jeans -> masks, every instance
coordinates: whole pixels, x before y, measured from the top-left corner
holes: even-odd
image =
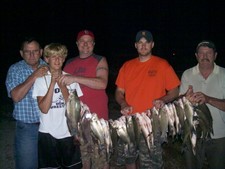
[[[38,134],[39,124],[33,123],[35,124],[24,123],[20,121],[17,121],[16,123],[15,142],[15,151],[14,155],[15,159],[16,169],[37,169],[38,167]]]

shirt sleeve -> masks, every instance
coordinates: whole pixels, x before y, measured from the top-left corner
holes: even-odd
[[[11,94],[10,94],[13,89],[17,86],[22,83],[24,78],[20,76],[20,73],[17,69],[16,71],[16,67],[13,65],[9,68],[7,75],[5,84],[6,84],[7,91],[8,95],[8,97],[11,97]]]
[[[34,86],[32,96],[35,100],[37,97],[38,96],[45,96],[47,92],[47,88],[45,87],[46,85],[44,80],[43,77],[39,77],[41,78],[37,78],[35,82],[33,88]]]
[[[186,93],[186,92],[188,88],[189,83],[188,80],[187,74],[185,71],[182,75],[181,80],[181,84],[179,89],[179,93],[180,95]]]
[[[173,89],[179,86],[180,85],[180,81],[176,73],[170,64],[169,66],[168,64],[168,69],[167,67],[165,74],[166,72],[166,90],[168,90],[168,91]]]

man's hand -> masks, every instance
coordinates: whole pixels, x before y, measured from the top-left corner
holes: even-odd
[[[131,114],[133,112],[133,108],[132,107],[127,105],[128,106],[126,106],[122,108],[121,106],[121,114],[126,115]]]
[[[163,100],[155,100],[154,99],[153,104],[156,109],[158,109],[162,108],[165,104]]]
[[[72,75],[66,74],[67,75],[62,75],[58,80],[58,82],[65,85],[69,85],[75,82]]]
[[[41,66],[34,71],[32,75],[33,77],[34,75],[35,79],[39,77],[41,77],[47,74],[47,72],[49,69],[47,65],[42,65],[44,66]]]

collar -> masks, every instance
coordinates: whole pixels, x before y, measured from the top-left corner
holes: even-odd
[[[215,62],[214,64],[214,67],[212,73],[214,74],[218,74],[219,73],[219,69],[218,64],[217,66]],[[200,72],[199,68],[199,64],[197,64],[194,68],[193,70],[193,74],[199,74]]]

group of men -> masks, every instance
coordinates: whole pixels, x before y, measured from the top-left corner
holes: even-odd
[[[15,160],[17,169],[56,168],[60,167],[65,168],[77,168],[75,148],[73,148],[73,141],[68,129],[65,125],[67,119],[63,116],[65,113],[65,106],[70,90],[77,90],[81,101],[89,106],[91,112],[95,112],[99,117],[108,120],[108,98],[106,92],[109,71],[107,61],[105,57],[94,54],[95,36],[90,30],[82,30],[77,34],[76,44],[80,55],[67,61],[62,71],[62,67],[67,55],[67,49],[63,44],[54,43],[47,45],[43,51],[38,41],[34,39],[27,39],[23,42],[20,51],[20,55],[24,59],[12,65],[9,69],[6,80],[6,85],[9,97],[11,97],[14,103],[14,107],[13,116],[16,121],[15,144]],[[135,47],[139,56],[124,63],[120,69],[115,83],[117,87],[115,93],[115,99],[120,106],[122,115],[127,115],[145,111],[153,107],[160,108],[177,98],[179,95],[184,94],[192,101],[199,104],[206,103],[211,112],[213,120],[213,132],[212,139],[205,141],[200,146],[196,156],[192,154],[191,148],[187,146],[184,152],[184,156],[186,163],[187,169],[202,168],[206,156],[210,169],[225,169],[225,163],[223,159],[225,156],[225,69],[215,64],[217,54],[216,47],[214,43],[210,41],[203,41],[198,44],[195,53],[198,64],[184,72],[180,81],[171,65],[166,60],[152,54],[152,50],[154,46],[153,34],[146,30],[142,30],[137,33],[135,41]],[[150,156],[143,138],[139,141],[143,142],[139,148],[139,157],[135,156],[125,160],[121,153],[118,156],[118,165],[123,165],[127,168],[132,169],[138,168],[143,169],[159,169],[164,168],[160,138],[156,138],[155,146]],[[93,168],[90,160],[82,161],[84,168]],[[56,158],[55,154],[59,155],[61,159],[59,164],[58,155]],[[104,169],[109,168],[109,165],[104,165]],[[40,59],[44,52],[44,60]]]

